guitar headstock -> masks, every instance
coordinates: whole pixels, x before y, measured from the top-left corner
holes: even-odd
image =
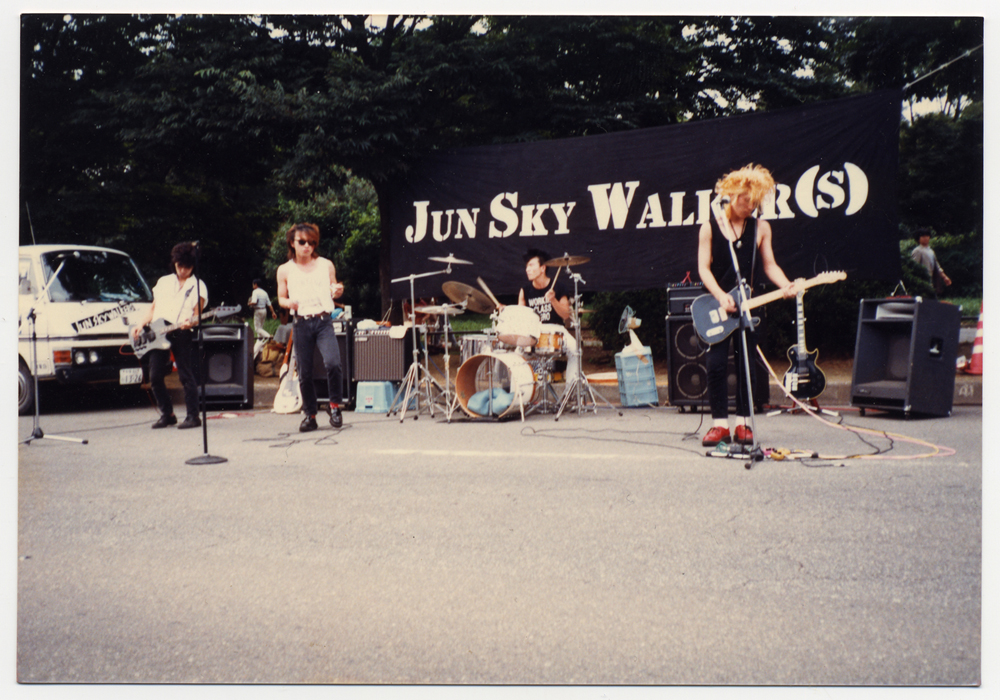
[[[847,276],[845,271],[828,271],[818,275],[813,279],[819,284],[827,284],[844,280]]]

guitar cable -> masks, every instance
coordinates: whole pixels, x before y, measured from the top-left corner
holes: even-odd
[[[867,459],[872,460],[899,460],[922,459],[937,456],[953,456],[957,450],[945,446],[941,446],[913,437],[844,424],[842,416],[838,424],[821,417],[815,409],[796,398],[785,388],[758,346],[758,353],[773,380],[796,406],[804,411],[811,417],[826,426],[854,433],[861,441],[875,449],[873,454],[820,455],[815,452],[816,458],[827,460]],[[889,455],[888,453],[894,450],[896,442],[906,442],[926,448],[928,452],[912,455]],[[889,440],[890,444],[887,449],[880,449],[864,438],[864,435],[878,436]]]

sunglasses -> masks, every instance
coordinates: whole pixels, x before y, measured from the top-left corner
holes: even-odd
[[[316,246],[316,242],[309,240],[300,239],[296,239],[293,243],[300,245],[308,245],[314,247]]]

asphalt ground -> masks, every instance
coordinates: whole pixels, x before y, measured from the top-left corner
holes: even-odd
[[[410,413],[405,417],[345,412],[345,428],[298,434],[299,417],[258,410],[209,413],[206,430],[151,430],[153,408],[126,404],[50,409],[38,421],[46,437],[18,447],[17,679],[23,683],[97,683],[669,685],[974,686],[981,678],[982,548],[982,407],[959,405],[948,419],[846,411],[823,422],[802,414],[757,417],[760,443],[820,457],[755,461],[707,457],[698,437],[708,426],[707,416],[667,408],[613,409],[495,421]],[[32,435],[33,417],[21,417],[17,437]],[[227,460],[216,464],[190,464],[206,455]],[[54,437],[87,439],[81,445]]]

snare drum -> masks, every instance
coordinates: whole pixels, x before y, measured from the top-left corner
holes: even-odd
[[[491,333],[467,333],[462,336],[460,341],[461,353],[461,363],[465,363],[470,358],[476,355],[491,352],[494,348],[496,341],[495,335]]]
[[[539,337],[534,349],[536,353],[548,355],[562,355],[565,351],[564,338],[561,332],[542,332]]]
[[[490,352],[473,356],[462,364],[456,376],[455,387],[457,398],[463,410],[472,417],[496,416],[500,418],[515,415],[534,401],[536,388],[534,372],[529,364],[518,354],[502,352]],[[493,399],[486,398],[492,393]],[[491,414],[490,405],[494,408]]]
[[[513,305],[508,305],[499,313],[495,327],[499,341],[507,346],[528,347],[535,345],[541,332],[541,322],[537,314],[527,306]]]

